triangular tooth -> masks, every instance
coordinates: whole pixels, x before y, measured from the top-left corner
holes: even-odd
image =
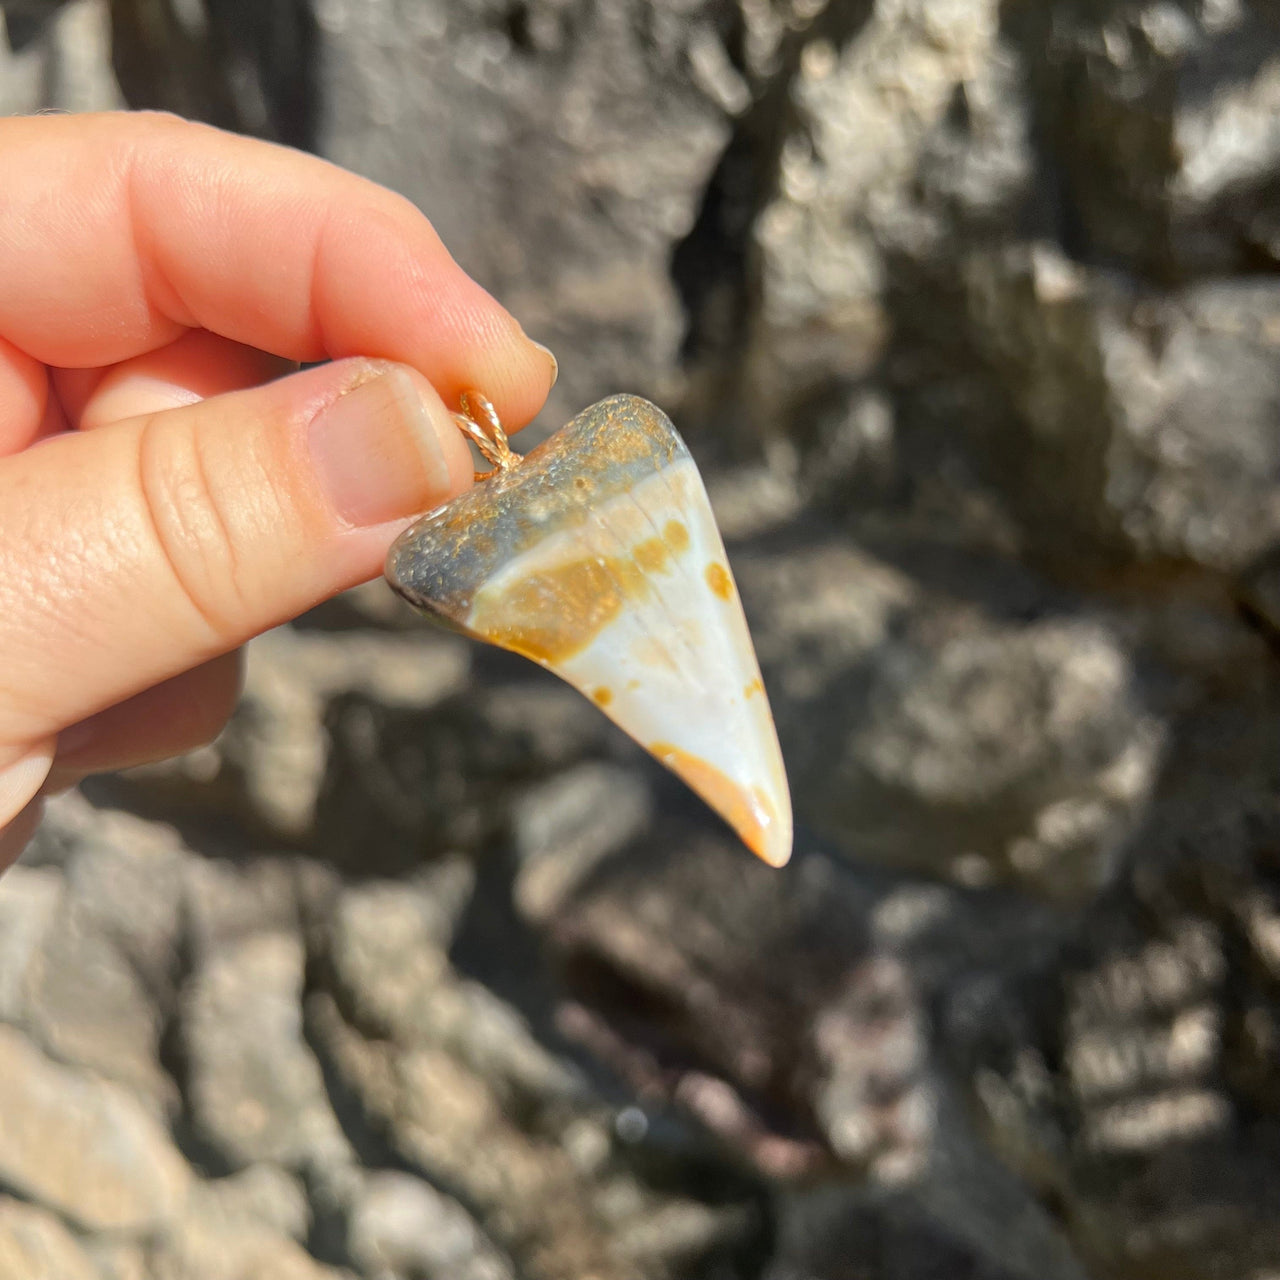
[[[755,853],[775,867],[787,862],[793,837],[790,798],[774,725],[738,595],[702,481],[684,443],[662,411],[638,397],[615,396],[586,410],[508,472],[500,472],[413,526],[395,543],[387,560],[387,579],[410,603],[467,634],[526,655],[574,685],[721,814]]]

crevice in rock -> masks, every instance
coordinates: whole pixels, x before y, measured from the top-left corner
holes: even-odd
[[[750,321],[756,310],[759,285],[753,262],[752,241],[757,220],[776,194],[784,145],[802,124],[791,94],[805,47],[815,40],[827,40],[838,50],[844,48],[871,15],[872,0],[830,0],[810,21],[798,24],[783,37],[776,56],[777,69],[753,89],[752,102],[734,124],[732,134],[701,196],[698,213],[690,232],[673,248],[670,272],[687,319],[681,355],[686,363],[725,363],[735,374]],[[740,49],[735,60],[745,61]]]
[[[206,0],[196,21],[191,21],[190,6],[169,0],[112,0],[112,65],[129,107],[168,110],[226,128],[309,150],[316,147],[320,103],[318,33],[310,0]]]
[[[512,1267],[512,1280],[528,1280],[509,1250],[507,1242],[490,1233],[484,1208],[472,1201],[466,1191],[405,1154],[388,1134],[385,1125],[374,1119],[330,1052],[321,1024],[321,1002],[327,1002],[332,1013],[366,1041],[379,1041],[355,1022],[341,1000],[323,957],[312,954],[308,958],[302,1000],[302,1032],[304,1041],[318,1063],[329,1104],[343,1134],[358,1159],[362,1176],[386,1171],[411,1176],[458,1203],[486,1235],[491,1244],[502,1249]],[[307,1248],[316,1258],[335,1266],[350,1266],[346,1245],[350,1205],[328,1203],[327,1189],[314,1171],[303,1171],[313,1216]]]
[[[219,1148],[201,1133],[189,1109],[191,1066],[183,1029],[182,1013],[184,989],[196,970],[194,946],[188,921],[188,909],[182,908],[183,923],[177,935],[170,978],[174,997],[169,1007],[164,1010],[158,1046],[158,1063],[175,1083],[180,1105],[171,1120],[170,1131],[174,1144],[185,1159],[201,1176],[211,1179],[231,1175],[237,1168]]]

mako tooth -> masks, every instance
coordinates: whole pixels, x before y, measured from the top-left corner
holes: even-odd
[[[467,635],[524,655],[555,673],[596,702],[603,712],[685,782],[730,824],[753,852],[775,867],[787,862],[792,844],[791,802],[776,732],[738,594],[705,489],[688,449],[663,411],[639,397],[619,395],[593,405],[515,465],[490,409],[486,411],[500,440],[497,469],[464,495],[419,520],[396,541],[387,558],[386,579],[411,605]],[[483,444],[472,419],[464,419],[469,434]]]

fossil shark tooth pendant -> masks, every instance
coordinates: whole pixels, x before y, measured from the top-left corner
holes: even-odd
[[[663,411],[637,396],[615,395],[588,408],[524,458],[511,452],[490,404],[469,392],[456,419],[494,466],[469,492],[421,519],[397,539],[387,558],[386,578],[411,605],[470,636],[524,655],[568,681],[703,798],[763,860],[778,867],[787,861],[793,840],[790,798],[776,732],[738,594],[701,477],[684,443]]]

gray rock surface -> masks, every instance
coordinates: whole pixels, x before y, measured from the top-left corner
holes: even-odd
[[[535,437],[605,391],[647,392],[672,412],[704,469],[752,624],[791,776],[799,826],[795,865],[779,874],[753,864],[697,802],[576,695],[529,665],[427,629],[374,583],[253,644],[241,708],[213,747],[60,798],[25,860],[0,885],[0,1189],[0,1273],[114,1280],[525,1278],[532,1280],[1259,1280],[1280,1273],[1280,941],[1280,382],[1276,381],[1280,18],[1261,0],[0,0],[0,111],[157,105],[314,150],[393,186],[424,207],[461,261],[559,355],[563,375]]]
[[[90,1260],[64,1225],[53,1215],[44,1210],[7,1197],[0,1198],[0,1276],[5,1280],[98,1280],[98,1273]]]
[[[141,1104],[120,1087],[51,1060],[14,1029],[0,1026],[0,1064],[5,1085],[5,1115],[0,1131],[0,1181],[26,1197],[45,1204],[84,1229],[105,1232],[153,1230],[171,1220],[183,1204],[190,1172],[166,1133]]]
[[[303,941],[295,934],[260,932],[215,951],[193,973],[184,992],[184,1052],[189,1065],[188,1088],[192,1117],[201,1135],[235,1166],[270,1160],[293,1168],[346,1162],[346,1144],[326,1097],[321,1070],[304,1040],[301,1009],[305,956]]]

